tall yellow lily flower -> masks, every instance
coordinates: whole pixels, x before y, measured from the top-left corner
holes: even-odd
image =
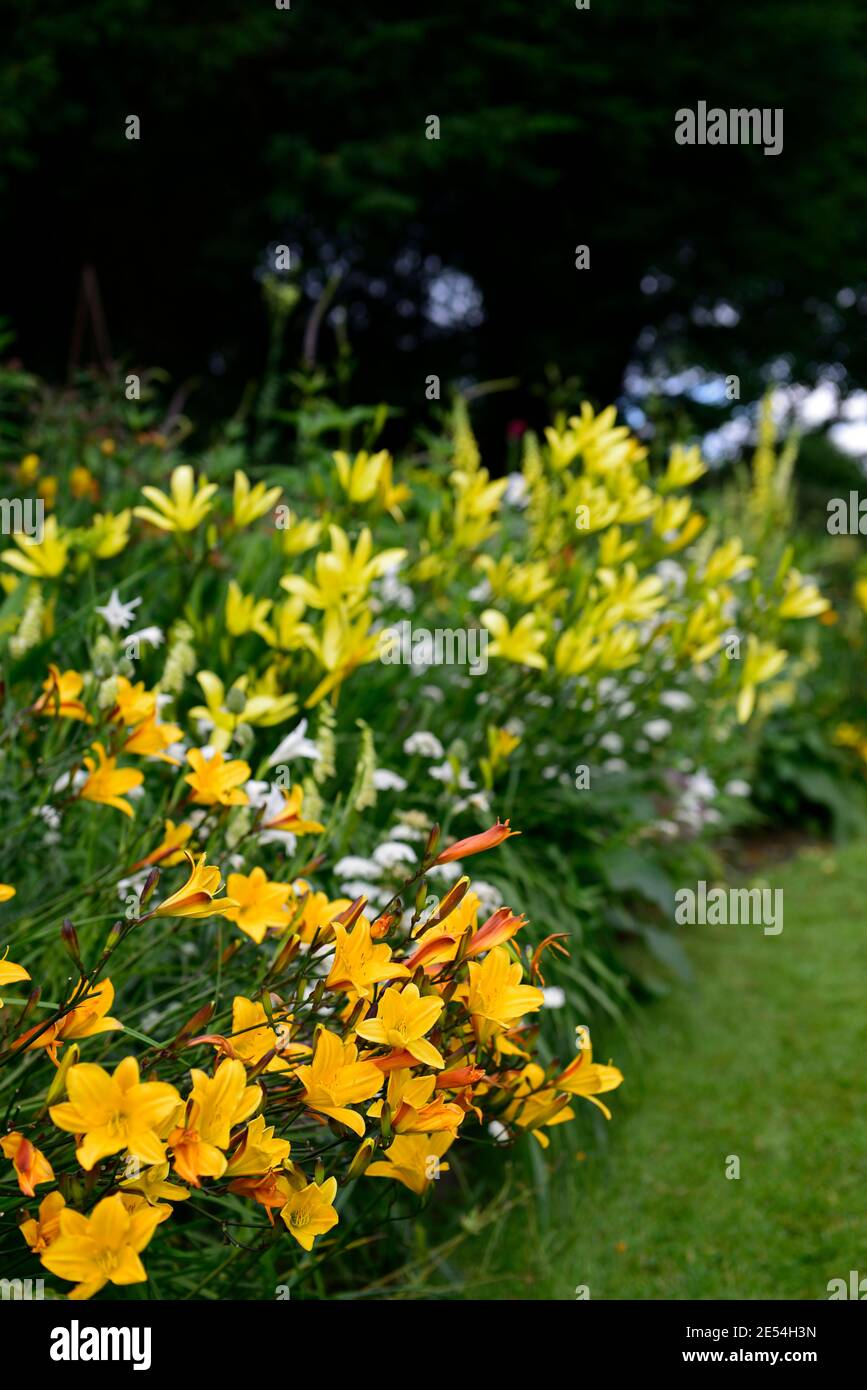
[[[190,465],[184,464],[175,468],[170,476],[170,496],[152,486],[141,487],[142,494],[154,505],[150,507],[137,506],[134,510],[134,515],[167,532],[191,532],[199,526],[211,510],[211,498],[218,490],[216,484],[209,484],[204,476],[200,478],[197,487],[194,471]]]

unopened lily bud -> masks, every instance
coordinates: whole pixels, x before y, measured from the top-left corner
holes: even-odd
[[[76,932],[72,921],[68,918],[64,918],[61,927],[61,936],[65,949],[75,964],[81,969],[80,947]]]
[[[175,1046],[187,1038],[203,1030],[207,1025],[214,1013],[215,1005],[212,1001],[198,1009],[190,1019],[181,1028],[173,1041]]]
[[[233,686],[229,691],[226,697],[225,705],[227,710],[232,714],[239,715],[244,711],[247,703],[246,694],[237,686]]]
[[[325,1167],[321,1160],[317,1160],[314,1166],[314,1180],[317,1185],[321,1185],[325,1179]]]
[[[390,1143],[393,1137],[393,1130],[391,1120],[391,1112],[388,1103],[384,1101],[380,1118],[380,1128],[383,1139],[386,1143]]]
[[[353,1158],[346,1175],[346,1182],[351,1181],[362,1176],[366,1170],[371,1160],[375,1147],[375,1141],[367,1137],[360,1145]]]
[[[435,855],[439,843],[440,835],[440,828],[439,824],[434,824],[429,833],[425,849],[424,858],[425,863]]]
[[[160,871],[158,867],[154,866],[150,871],[141,890],[140,897],[140,903],[143,907],[148,901],[152,895],[160,879]]]
[[[427,900],[427,881],[423,877],[417,889],[415,899],[415,911],[418,915],[423,909]]]
[[[57,1102],[65,1094],[66,1084],[66,1078],[70,1068],[78,1063],[80,1055],[80,1046],[76,1043],[72,1043],[65,1049],[59,1066],[53,1077],[46,1095],[45,1106],[47,1107]]]

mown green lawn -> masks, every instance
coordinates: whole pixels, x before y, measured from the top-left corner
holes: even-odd
[[[784,888],[785,926],[780,936],[766,936],[755,926],[682,927],[696,973],[695,984],[644,1010],[630,1039],[596,1036],[598,1060],[614,1056],[628,1080],[609,1100],[615,1115],[610,1125],[582,1126],[584,1159],[576,1161],[572,1142],[538,1203],[467,1242],[462,1253],[469,1297],[573,1299],[578,1285],[588,1285],[591,1299],[827,1298],[827,1282],[855,1270],[867,1275],[867,846],[840,851],[810,850],[790,864],[766,872],[765,884]],[[727,1158],[740,1159],[740,1179],[726,1179]]]

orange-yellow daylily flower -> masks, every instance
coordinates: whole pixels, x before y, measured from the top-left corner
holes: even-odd
[[[40,1031],[42,1025],[37,1025],[22,1036],[21,1042],[35,1034],[32,1042],[27,1044],[27,1050],[45,1049],[56,1065],[58,1051],[66,1042],[80,1039],[109,1031],[122,1030],[123,1026],[117,1019],[107,1014],[114,1001],[114,988],[110,979],[106,978],[94,986],[85,1000],[46,1029]]]
[[[14,886],[2,883],[0,883],[0,903],[6,902],[16,895],[16,890]]]
[[[391,961],[391,948],[385,943],[374,944],[370,923],[361,916],[350,931],[340,923],[334,924],[336,946],[334,960],[326,982],[329,989],[355,993],[362,998],[370,998],[374,984],[390,979],[407,978],[410,973],[407,967]]]
[[[278,830],[296,835],[315,834],[323,832],[325,827],[317,821],[305,820],[302,815],[303,788],[297,783],[293,788],[281,788],[284,800],[284,805],[275,817],[263,824],[262,829],[271,830]]]
[[[581,1046],[575,1060],[553,1081],[556,1088],[571,1095],[581,1096],[589,1100],[601,1110],[608,1120],[612,1117],[608,1108],[597,1098],[598,1094],[618,1088],[624,1080],[621,1070],[610,1065],[597,1064],[593,1060],[592,1047],[588,1029],[579,1029],[579,1038]]]
[[[424,1036],[433,1026],[444,1008],[443,1002],[437,995],[421,997],[417,985],[410,983],[401,989],[395,986],[386,989],[380,997],[376,1017],[367,1019],[356,1026],[356,1031],[364,1040],[398,1049],[406,1049],[416,1060],[424,1065],[442,1068],[445,1063],[440,1053]]]
[[[26,969],[15,963],[7,960],[5,956],[0,957],[0,989],[8,984],[21,982],[31,978]],[[0,997],[0,1009],[4,1006]]]
[[[0,1146],[5,1157],[11,1160],[16,1174],[19,1187],[26,1197],[35,1197],[35,1189],[38,1184],[54,1181],[54,1172],[45,1155],[20,1132],[12,1131],[0,1140]]]
[[[66,1204],[62,1193],[55,1191],[45,1196],[40,1203],[38,1218],[29,1218],[22,1222],[19,1228],[24,1239],[34,1253],[40,1253],[51,1245],[60,1233],[60,1215]]]
[[[455,1131],[463,1121],[465,1112],[461,1107],[436,1094],[438,1078],[431,1076],[413,1076],[408,1068],[397,1068],[389,1074],[386,1098],[390,1110],[392,1130],[396,1133],[428,1133],[446,1130]],[[374,1100],[367,1113],[373,1117],[380,1117],[383,1106],[382,1100]]]
[[[180,863],[184,856],[184,847],[191,837],[193,828],[189,822],[183,822],[176,826],[172,819],[166,819],[163,841],[150,854],[132,866],[130,873],[150,865],[160,865],[165,868]]]
[[[244,1064],[239,1059],[225,1059],[219,1066],[213,1078],[197,1068],[191,1071],[193,1086],[184,1116],[169,1136],[175,1170],[181,1178],[198,1188],[202,1176],[220,1178],[226,1170],[227,1160],[223,1152],[229,1145],[232,1128],[250,1118],[262,1102],[262,1091],[258,1085],[247,1086]]]
[[[486,1041],[497,1031],[504,1029],[528,1012],[538,1010],[543,1004],[543,992],[532,986],[521,985],[522,967],[520,962],[513,962],[505,948],[498,947],[490,951],[482,963],[469,962],[469,984],[461,987],[460,992],[466,999],[479,1041]]]
[[[289,1231],[306,1251],[311,1250],[315,1239],[334,1227],[339,1219],[333,1203],[337,1188],[336,1179],[332,1177],[320,1185],[312,1182],[302,1189],[293,1191],[286,1204],[279,1212]]]
[[[141,1082],[138,1064],[134,1057],[128,1056],[119,1064],[111,1075],[100,1066],[89,1063],[80,1063],[69,1068],[66,1079],[69,1101],[50,1107],[51,1119],[58,1128],[81,1137],[76,1155],[82,1167],[89,1171],[101,1158],[123,1151],[145,1164],[162,1163],[165,1159],[165,1145],[161,1137],[183,1103],[174,1086],[159,1082]]]
[[[166,752],[169,747],[179,741],[182,735],[180,726],[169,723],[161,723],[154,717],[134,728],[125,741],[123,747],[124,752],[145,757],[151,757],[174,766],[180,766],[180,761]]]
[[[57,665],[49,664],[49,675],[43,683],[42,688],[44,692],[34,703],[33,711],[48,716],[54,716],[91,723],[91,718],[79,697],[84,684],[83,677],[72,669],[61,673]]]
[[[221,875],[218,866],[207,866],[205,853],[197,858],[188,851],[183,851],[189,867],[189,878],[176,892],[164,900],[153,912],[153,916],[179,916],[195,918],[202,918],[214,915],[224,915],[227,909],[235,905],[229,897],[216,897],[221,885]]]
[[[236,1055],[248,1066],[256,1066],[268,1052],[275,1051],[276,1055],[266,1064],[265,1072],[285,1071],[290,1065],[289,1059],[311,1054],[312,1049],[305,1044],[290,1042],[285,1031],[291,1022],[291,1015],[283,1015],[277,1022],[277,1030],[270,1025],[264,1006],[243,996],[237,996],[233,999],[231,1045]]]
[[[395,1179],[418,1195],[424,1195],[431,1182],[451,1166],[440,1161],[456,1137],[454,1132],[445,1130],[434,1134],[408,1134],[396,1136],[392,1144],[384,1152],[384,1159],[370,1164],[366,1170],[366,1176]]]
[[[89,775],[78,792],[81,799],[111,806],[129,817],[135,816],[133,809],[124,798],[124,794],[142,785],[144,781],[144,775],[136,769],[118,768],[116,757],[106,757],[103,745],[97,741],[92,746],[92,752],[96,752],[96,759],[86,755],[83,760]]]
[[[274,1138],[274,1126],[266,1127],[264,1116],[260,1115],[249,1123],[240,1143],[229,1158],[226,1169],[226,1176],[234,1178],[263,1175],[280,1166],[289,1155],[291,1148],[289,1141]]]
[[[233,806],[248,805],[248,797],[240,785],[250,779],[251,773],[249,765],[242,760],[225,761],[222,752],[216,750],[208,760],[200,749],[188,749],[186,757],[194,771],[183,779],[192,787],[191,799],[195,804]]]
[[[109,1283],[123,1285],[146,1282],[147,1274],[139,1256],[150,1240],[156,1228],[168,1215],[170,1208],[142,1204],[130,1213],[120,1193],[100,1200],[88,1217],[65,1207],[59,1214],[60,1234],[41,1255],[42,1265],[54,1274],[77,1285],[68,1296],[74,1300],[88,1299]]]
[[[292,891],[291,886],[269,880],[262,868],[257,866],[247,875],[236,873],[228,875],[226,892],[235,905],[225,910],[224,916],[234,923],[257,944],[261,944],[268,929],[285,927],[291,919],[287,903]]]
[[[325,1115],[347,1126],[360,1137],[364,1136],[364,1122],[361,1116],[347,1107],[371,1098],[381,1089],[384,1080],[383,1072],[371,1062],[357,1061],[358,1050],[355,1044],[345,1042],[338,1036],[323,1028],[319,1034],[312,1062],[297,1069],[296,1076],[305,1089],[306,1104],[311,1110]]]
[[[161,1201],[180,1201],[188,1199],[190,1195],[189,1189],[169,1180],[170,1166],[168,1162],[144,1167],[140,1173],[121,1182],[120,1186],[124,1191],[141,1194],[149,1205],[155,1206]]]
[[[133,685],[125,676],[117,676],[116,681],[115,706],[111,713],[111,718],[129,727],[143,723],[155,717],[157,713],[157,692],[147,690],[143,681]]]

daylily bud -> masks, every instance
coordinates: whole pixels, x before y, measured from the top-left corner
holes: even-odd
[[[426,879],[422,878],[417,889],[415,899],[415,910],[416,914],[420,913],[423,909],[427,900],[428,887]]]
[[[325,1167],[321,1160],[317,1160],[314,1166],[314,1180],[317,1185],[321,1185],[325,1179]]]
[[[70,1068],[78,1063],[80,1055],[80,1046],[76,1043],[71,1043],[65,1051],[59,1066],[52,1079],[46,1095],[45,1104],[46,1108],[59,1100],[65,1092],[67,1074]]]
[[[212,1001],[198,1009],[190,1019],[182,1027],[176,1035],[172,1045],[176,1046],[189,1037],[205,1028],[213,1015],[216,1006]]]
[[[246,696],[243,691],[234,685],[229,691],[226,697],[225,704],[226,709],[231,713],[239,716],[245,709],[247,702]]]
[[[511,836],[522,833],[510,829],[508,818],[503,824],[498,819],[494,825],[485,831],[453,843],[439,854],[434,862],[439,865],[451,862],[483,851],[498,845]]]
[[[371,1160],[375,1147],[375,1141],[367,1137],[360,1145],[353,1158],[346,1175],[346,1182],[351,1181],[362,1176],[366,1170]]]
[[[140,897],[140,905],[144,906],[152,895],[159,881],[160,875],[160,871],[158,867],[153,867],[150,871],[141,890]]]
[[[66,951],[77,966],[82,970],[79,941],[72,921],[68,918],[64,918],[61,927],[61,938]]]
[[[383,1140],[387,1143],[391,1143],[393,1136],[393,1130],[391,1120],[391,1112],[388,1103],[384,1102],[382,1108],[380,1119],[380,1127]]]
[[[429,833],[424,854],[424,862],[427,863],[431,857],[435,854],[439,843],[440,833],[440,828],[439,824],[434,824]]]

